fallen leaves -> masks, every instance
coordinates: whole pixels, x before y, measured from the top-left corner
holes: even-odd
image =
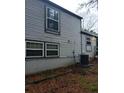
[[[70,73],[68,73],[62,76],[61,76],[54,78],[44,81],[41,82],[37,84],[30,84],[26,85],[26,93],[97,93],[98,91],[98,76],[97,78],[98,68],[96,63],[95,65],[88,68],[83,68],[80,66],[72,66],[64,68],[62,68],[52,71],[48,71],[47,74],[43,74],[45,73],[45,72],[32,76],[34,77],[28,76],[30,77],[26,78],[27,80],[30,79],[30,80],[33,79],[33,80],[38,79],[43,79],[41,78],[46,76],[45,75],[47,76],[46,77],[53,74],[62,73],[67,71],[71,69],[73,71]]]

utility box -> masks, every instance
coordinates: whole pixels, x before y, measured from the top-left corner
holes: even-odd
[[[80,61],[81,65],[88,65],[89,63],[89,55],[85,55],[84,54],[80,55]]]

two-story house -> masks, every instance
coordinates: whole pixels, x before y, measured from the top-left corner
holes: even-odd
[[[26,0],[25,19],[26,24],[25,25],[25,41],[26,45],[25,52],[26,57],[25,62],[26,60],[25,67],[26,74],[36,73],[37,72],[49,69],[51,69],[63,66],[67,66],[67,65],[75,63],[75,62],[79,62],[79,56],[81,52],[80,40],[81,22],[82,17],[79,16],[73,13],[54,3],[48,0]]]

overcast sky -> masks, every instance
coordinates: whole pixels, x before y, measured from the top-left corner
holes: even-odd
[[[90,16],[97,18],[97,12],[93,10],[92,12],[91,10],[92,15],[88,16],[88,15],[85,16],[86,10],[84,7],[81,11],[80,9],[81,14],[78,12],[77,14],[76,11],[78,8],[80,3],[86,2],[89,0],[49,0],[61,6],[70,11],[74,13],[82,16],[85,17],[85,18],[84,27],[87,28],[87,24],[88,26],[89,22],[92,23],[93,23],[94,20],[90,19]],[[99,32],[97,30],[97,23],[96,23],[93,29],[95,28],[95,32]],[[90,25],[92,25],[91,23]],[[89,20],[90,21],[88,21],[88,20]]]
[[[75,13],[76,9],[80,6],[78,4],[83,0],[49,0],[51,1],[69,10]]]

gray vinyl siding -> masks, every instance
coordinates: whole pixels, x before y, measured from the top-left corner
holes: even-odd
[[[56,35],[48,33],[45,32],[45,6],[53,7],[49,5],[48,5],[41,1],[37,0],[26,0],[26,29],[25,33],[26,35],[26,39],[33,40],[46,41],[51,42],[55,42],[60,43],[60,56],[72,56],[72,52],[74,48],[76,49],[75,51],[78,55],[80,51],[80,19],[77,18],[64,12],[60,10],[56,9],[57,10],[60,12],[60,35]],[[68,39],[71,42],[69,43],[68,44]],[[63,53],[64,52],[66,53]]]
[[[42,0],[26,0],[26,7],[25,24],[26,22],[25,29],[25,38],[29,40],[35,40],[49,42],[55,42],[60,44],[60,58],[48,59],[45,58],[41,59],[33,59],[26,60],[26,72],[27,74],[32,73],[39,72],[37,71],[43,70],[60,67],[61,66],[67,65],[70,63],[74,63],[73,55],[73,51],[75,51],[75,55],[77,59],[76,58],[76,62],[79,62],[80,46],[80,22],[81,20],[76,17],[73,16],[52,6],[46,3],[41,1]],[[51,7],[59,11],[60,15],[60,35],[58,35],[47,33],[45,31],[45,6]],[[53,62],[51,61],[52,59],[53,61]]]
[[[44,12],[43,11],[44,7],[40,0],[26,0],[26,10],[25,8],[26,12],[26,18],[25,16],[26,27],[25,28],[26,32],[25,30],[26,38],[27,40],[28,38],[31,39],[37,39],[35,40],[40,39],[41,39],[41,36],[44,32],[44,24],[43,26],[44,22]]]
[[[38,72],[50,69],[59,68],[57,67],[67,66],[71,64],[74,64],[74,62],[73,58],[68,58],[70,57],[66,58],[61,58],[47,59],[41,59],[43,60],[39,59],[34,59],[28,60],[31,62],[26,62],[25,66],[27,66],[25,68],[26,74],[29,74]]]

